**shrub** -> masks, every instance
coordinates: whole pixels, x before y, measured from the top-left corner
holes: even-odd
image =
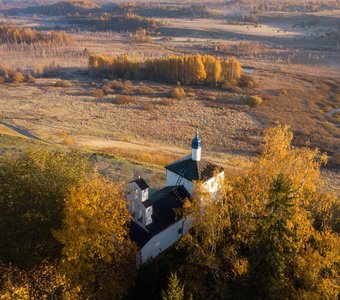
[[[159,104],[161,104],[165,106],[170,106],[174,105],[174,101],[171,99],[166,99]]]
[[[255,86],[255,81],[253,77],[249,75],[242,75],[239,81],[239,86],[241,87],[254,88]]]
[[[72,87],[73,86],[71,82],[67,80],[60,80],[56,82],[54,86],[57,87],[66,87],[64,88],[68,87]]]
[[[250,96],[248,99],[248,101],[247,101],[249,105],[254,106],[260,105],[263,101],[261,97],[254,95],[256,96],[252,95],[254,96]]]
[[[133,86],[133,85],[132,81],[128,80],[127,79],[124,83],[124,88],[132,88]]]
[[[179,99],[182,99],[186,97],[186,95],[185,90],[181,87],[178,87],[174,88],[171,92],[171,97]]]
[[[133,102],[133,97],[125,95],[118,95],[116,98],[116,103],[119,104],[128,104]]]
[[[286,89],[282,89],[280,92],[280,95],[283,96],[287,96],[288,94],[287,90]]]
[[[254,82],[252,81],[248,81],[247,84],[247,88],[254,88]]]
[[[156,92],[150,87],[144,86],[140,87],[136,90],[137,95],[138,94],[145,95],[152,95]]]
[[[208,97],[207,95],[207,100],[214,101],[218,100],[217,99],[217,97],[213,95],[209,95]]]
[[[121,92],[121,94],[126,95],[133,95],[134,93],[133,89],[129,88],[124,88]]]
[[[0,77],[0,84],[3,84],[5,82],[5,78],[1,76]]]
[[[26,81],[29,83],[35,83],[36,81],[36,79],[30,74],[26,77]]]
[[[145,110],[149,111],[150,110],[154,109],[155,107],[155,106],[149,103],[146,103],[142,105],[142,109]]]
[[[101,89],[96,89],[91,91],[91,96],[97,98],[103,98],[105,95],[104,91]]]
[[[103,86],[102,89],[105,94],[113,94],[114,92],[114,91],[111,86],[112,85],[107,85],[107,84]]]
[[[113,89],[117,89],[120,90],[124,89],[124,83],[120,81],[116,80],[112,80],[112,81],[111,85]]]
[[[12,81],[15,83],[20,83],[24,82],[25,78],[24,74],[20,72],[16,72],[12,78]]]
[[[242,94],[242,89],[240,87],[236,86],[232,86],[230,89],[231,92],[237,94]]]

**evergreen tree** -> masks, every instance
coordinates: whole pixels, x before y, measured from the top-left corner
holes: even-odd
[[[181,285],[176,272],[175,273],[171,273],[169,279],[168,287],[166,291],[162,291],[162,300],[183,300],[184,296],[184,287],[185,286]]]
[[[269,200],[265,208],[264,216],[259,220],[255,234],[255,243],[251,248],[249,286],[251,292],[257,298],[270,299],[287,298],[283,295],[291,295],[294,291],[290,277],[292,271],[290,267],[292,259],[297,255],[295,246],[296,242],[297,234],[291,224],[293,216],[296,211],[292,202],[292,196],[291,183],[280,173],[272,184],[269,193]]]

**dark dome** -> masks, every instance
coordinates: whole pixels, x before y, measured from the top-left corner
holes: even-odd
[[[202,147],[202,143],[201,138],[200,138],[198,133],[197,132],[193,140],[192,141],[192,146],[191,144],[192,149],[198,149]]]

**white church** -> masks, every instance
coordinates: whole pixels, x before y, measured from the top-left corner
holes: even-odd
[[[191,154],[166,166],[166,186],[163,188],[149,195],[149,187],[145,180],[139,177],[129,183],[128,202],[128,207],[132,217],[130,232],[131,237],[139,248],[138,260],[138,264],[143,263],[155,257],[160,253],[168,248],[180,239],[190,228],[190,220],[182,218],[178,213],[183,206],[184,200],[190,198],[194,190],[194,181],[201,181],[203,187],[212,194],[212,199],[214,199],[224,178],[224,173],[223,168],[201,158],[202,152],[202,144],[200,136],[197,133],[193,140],[191,146],[192,150]]]

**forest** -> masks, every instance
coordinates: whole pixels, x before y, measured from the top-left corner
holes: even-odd
[[[109,57],[99,54],[90,55],[89,62],[90,71],[94,74],[102,76],[114,76],[126,78],[138,78],[147,79],[158,78],[164,82],[173,83],[179,82],[186,85],[198,84],[211,85],[215,85],[230,80],[240,80],[242,73],[241,65],[237,59],[233,58],[227,58],[225,59],[209,55],[194,54],[179,56],[172,55],[164,58],[149,59],[143,60],[130,58],[128,55]]]
[[[287,125],[277,125],[265,131],[263,148],[260,155],[252,162],[243,165],[239,171],[228,172],[219,197],[213,202],[208,193],[197,183],[193,199],[185,199],[183,213],[193,219],[192,229],[173,247],[155,259],[136,269],[136,247],[129,237],[129,215],[126,205],[123,183],[114,183],[98,173],[83,153],[77,150],[60,151],[37,147],[19,153],[0,156],[0,299],[196,299],[337,299],[339,295],[337,284],[339,276],[339,203],[334,195],[325,192],[319,170],[327,161],[327,157],[316,149],[291,147],[293,135]]]
[[[70,16],[66,19],[69,23],[80,27],[84,27],[92,30],[99,31],[114,31],[118,32],[127,31],[135,31],[141,28],[146,30],[150,33],[156,33],[159,26],[159,22],[152,18],[143,17],[137,14],[131,13],[120,14],[112,13],[100,13],[96,14],[91,14],[83,16]]]
[[[15,44],[20,44],[22,43],[31,44],[39,42],[44,43],[50,42],[58,44],[64,44],[69,43],[71,39],[67,33],[63,31],[52,31],[45,33],[41,31],[38,31],[28,27],[18,27],[13,24],[10,24],[2,22],[0,25],[0,44],[4,43]]]

